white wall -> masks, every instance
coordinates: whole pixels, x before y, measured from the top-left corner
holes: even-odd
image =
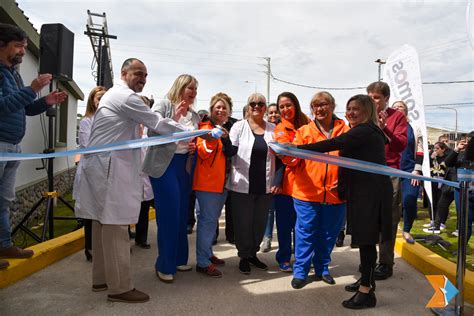
[[[21,143],[23,153],[41,153],[48,144],[48,122],[49,118],[44,114],[31,117],[27,116],[26,134]],[[31,160],[29,161],[23,161],[20,166],[17,174],[16,183],[16,188],[23,187],[30,183],[46,178],[46,170],[36,170],[35,167],[42,167],[41,160]],[[77,100],[70,93],[68,96],[68,124],[67,147],[61,148],[57,148],[56,151],[63,151],[76,148],[76,126]],[[20,73],[26,86],[30,85],[31,81],[37,76],[38,68],[38,61],[35,56],[27,52],[20,67]],[[54,159],[54,173],[62,171],[68,168],[74,167],[74,157],[58,158]],[[43,97],[49,93],[49,86],[40,91]],[[42,130],[41,120],[44,122]]]

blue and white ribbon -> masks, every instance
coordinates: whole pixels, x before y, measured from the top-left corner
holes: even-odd
[[[334,165],[355,170],[384,175],[426,181],[442,183],[456,188],[460,188],[460,184],[457,182],[416,175],[386,166],[364,161],[344,157],[336,156],[295,148],[272,142],[269,145],[273,151],[278,154],[300,158]]]
[[[166,144],[194,138],[195,137],[201,136],[210,132],[210,130],[204,130],[178,132],[166,135],[157,136],[132,140],[117,142],[109,144],[78,149],[52,153],[43,154],[21,153],[6,153],[4,152],[0,153],[0,161],[5,161],[42,159],[72,156],[79,154],[88,154],[112,151],[121,150],[135,149],[143,147]]]

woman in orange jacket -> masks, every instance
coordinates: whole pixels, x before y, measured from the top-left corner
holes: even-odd
[[[294,289],[301,288],[307,284],[307,277],[312,262],[316,277],[329,284],[336,284],[329,272],[328,266],[331,261],[330,255],[334,246],[345,215],[345,202],[339,198],[338,189],[338,166],[307,160],[298,160],[294,174],[294,181],[292,189],[292,196],[297,216],[295,228],[296,241],[294,270],[291,284]],[[313,121],[297,130],[294,142],[297,145],[313,143],[338,136],[348,131],[349,127],[345,125],[344,121],[334,116],[335,100],[329,92],[319,92],[311,99],[311,110],[314,117]],[[331,151],[329,155],[339,155],[339,151]]]
[[[216,232],[217,224],[228,193],[224,188],[226,175],[226,154],[232,145],[228,137],[228,132],[222,128],[223,134],[220,139],[210,139],[198,138],[197,143],[197,152],[198,156],[194,176],[193,185],[199,205],[199,213],[197,213],[197,227],[196,256],[197,262],[196,271],[207,275],[211,277],[221,277],[223,273],[215,267],[226,263],[215,256],[212,251],[212,245]],[[211,100],[209,121],[199,123],[199,129],[212,129],[218,126],[222,126],[227,120],[230,112],[230,108],[226,99],[216,94]]]
[[[274,200],[276,211],[276,218],[277,232],[279,248],[276,254],[276,259],[279,265],[280,270],[284,272],[292,272],[292,267],[290,262],[292,253],[292,232],[295,227],[296,215],[291,195],[292,191],[292,185],[294,181],[294,162],[297,160],[293,157],[282,157],[283,165],[278,170],[277,174],[283,171],[282,189],[281,194],[274,195]],[[279,109],[281,117],[281,122],[275,127],[275,140],[279,143],[289,143],[293,142],[297,129],[304,125],[308,124],[310,120],[302,111],[297,97],[292,92],[282,92],[277,99],[277,105]]]

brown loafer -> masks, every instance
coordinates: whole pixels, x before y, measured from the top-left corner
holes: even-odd
[[[97,292],[104,291],[108,289],[107,284],[103,283],[105,284],[96,284],[92,285],[92,290],[93,292]]]
[[[0,259],[0,270],[5,269],[9,266],[9,262],[5,260]]]
[[[13,258],[20,259],[29,258],[33,256],[34,252],[32,250],[17,248],[19,247],[11,246],[13,247],[5,248],[0,248],[0,259],[7,258]]]
[[[113,295],[108,295],[107,300],[108,298],[108,301],[116,302],[131,303],[141,303],[149,301],[150,297],[146,294],[138,290],[134,289],[133,289],[129,291],[121,294]]]

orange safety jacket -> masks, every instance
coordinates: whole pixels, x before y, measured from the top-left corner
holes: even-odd
[[[202,138],[198,138],[197,143],[197,161],[194,174],[193,183],[193,190],[221,193],[224,189],[226,169],[226,158],[223,152],[223,145],[220,139],[206,140]],[[199,129],[211,129],[215,127],[211,122],[201,122],[199,125]]]
[[[299,159],[291,156],[284,156],[281,160],[285,166],[286,165],[283,178],[282,189],[282,194],[291,196],[293,190],[294,176],[295,166]],[[282,121],[276,126],[274,133],[275,137],[275,141],[279,143],[292,143],[294,140],[296,134],[296,130],[293,123],[283,118],[282,117]],[[308,123],[310,120],[308,117]]]
[[[298,159],[294,174],[294,181],[291,196],[302,201],[336,204],[344,203],[339,198],[337,190],[338,178],[338,166],[307,160]],[[312,143],[328,139],[319,129],[313,120],[308,124],[303,126],[297,130],[295,137],[294,144],[298,145]],[[331,136],[332,139],[348,131],[349,127],[345,125],[344,121],[337,118],[334,122],[334,127]],[[327,153],[331,155],[339,156],[339,151],[334,151]]]

